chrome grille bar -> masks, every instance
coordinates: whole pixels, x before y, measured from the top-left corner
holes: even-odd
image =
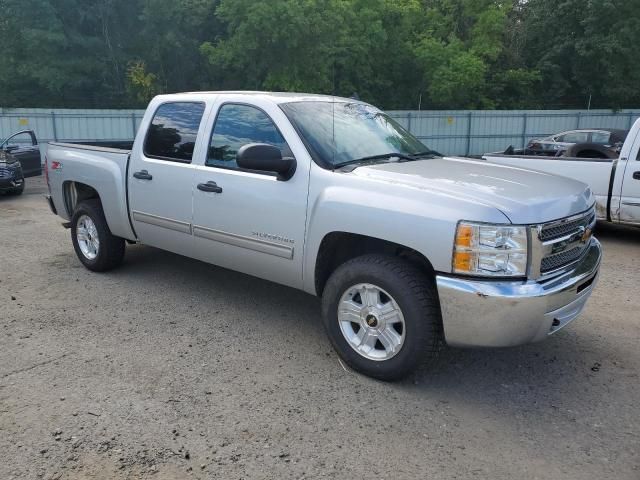
[[[595,211],[589,213],[586,217],[584,216],[572,220],[568,220],[562,223],[554,223],[543,226],[540,235],[540,240],[544,242],[553,240],[575,233],[581,226],[585,227],[591,225],[595,220]]]
[[[541,280],[548,278],[566,271],[579,260],[587,249],[591,236],[587,234],[588,230],[593,229],[596,221],[595,206],[586,212],[542,225],[535,226],[530,229],[531,248],[530,269],[529,274],[530,278]]]

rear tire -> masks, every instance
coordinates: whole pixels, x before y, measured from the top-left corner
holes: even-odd
[[[401,258],[384,255],[365,255],[348,261],[335,270],[325,286],[322,298],[322,311],[325,328],[333,346],[341,358],[353,369],[366,375],[385,381],[397,380],[406,376],[422,363],[437,356],[443,344],[441,314],[435,283],[415,266]]]
[[[77,207],[71,221],[71,233],[74,249],[79,259],[85,267],[92,271],[101,272],[111,270],[122,263],[125,251],[125,240],[112,234],[107,224],[99,199],[89,199],[81,202]]]

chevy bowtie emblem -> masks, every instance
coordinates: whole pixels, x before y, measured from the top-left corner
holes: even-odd
[[[583,243],[587,243],[591,237],[593,233],[592,229],[590,228],[586,228],[581,238],[581,242]]]

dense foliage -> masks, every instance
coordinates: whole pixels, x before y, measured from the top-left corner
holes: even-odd
[[[170,0],[0,0],[0,106],[57,107],[108,107],[141,106],[156,93],[208,89],[255,89],[322,92],[348,96],[354,95],[386,108],[525,108],[586,107],[637,107],[640,103],[640,27],[640,0]]]

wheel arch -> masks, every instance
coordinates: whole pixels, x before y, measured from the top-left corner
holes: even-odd
[[[77,206],[81,201],[89,199],[97,199],[102,204],[100,196],[97,190],[91,186],[81,182],[68,180],[63,183],[62,188],[63,193],[64,207],[70,219],[73,215]]]
[[[62,195],[64,207],[69,219],[71,219],[77,206],[82,200],[95,199],[99,201],[107,223],[112,233],[129,241],[137,241],[129,220],[128,207],[127,202],[117,201],[117,192],[112,192],[108,184],[106,187],[97,185],[92,185],[77,180],[67,179],[62,184]]]
[[[618,153],[611,149],[599,144],[591,143],[579,143],[571,146],[565,151],[565,156],[569,157],[584,158],[590,158],[613,159],[618,157]]]
[[[333,272],[341,265],[349,260],[365,254],[385,254],[402,258],[415,265],[428,276],[435,277],[435,270],[430,260],[421,253],[410,247],[387,240],[371,236],[341,231],[334,231],[328,233],[323,237],[315,259],[314,272],[314,285],[316,295],[322,296],[326,283]]]

